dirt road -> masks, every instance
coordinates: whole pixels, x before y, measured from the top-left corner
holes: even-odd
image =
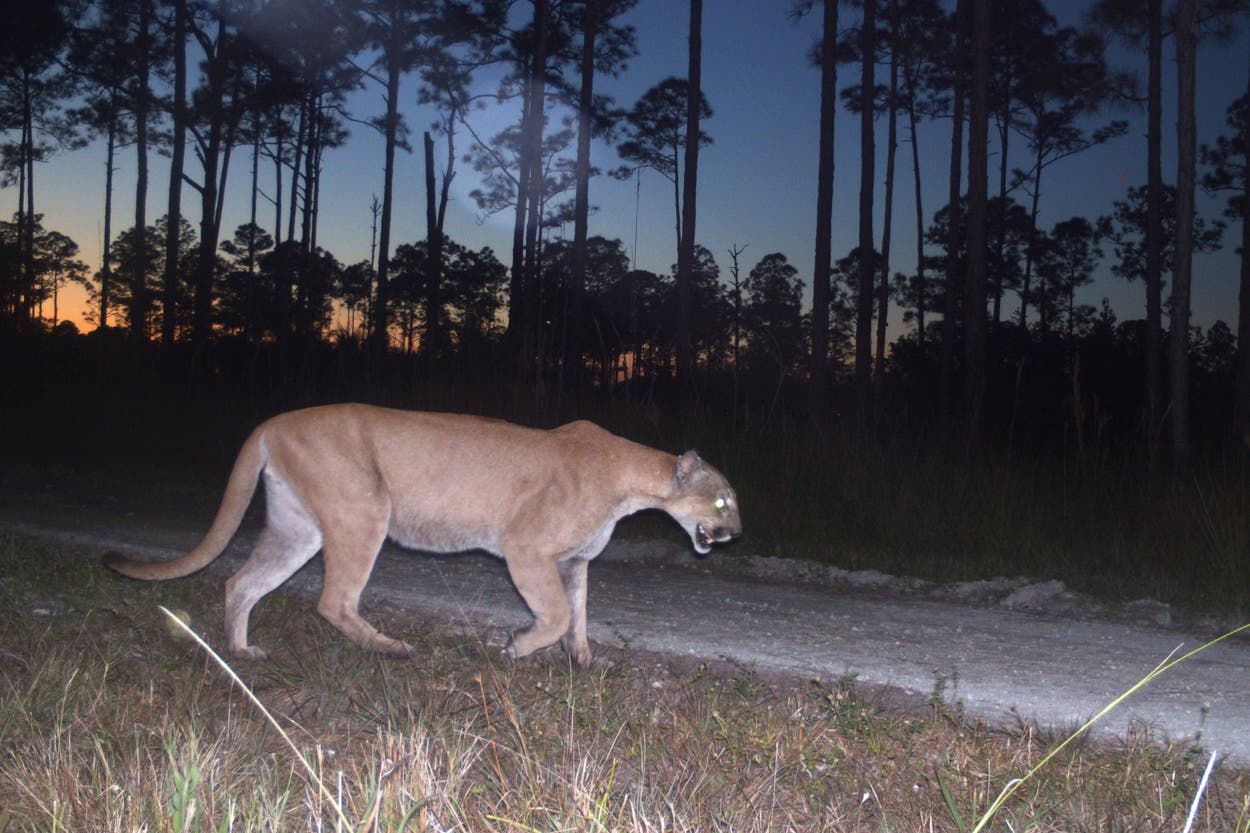
[[[1204,639],[1175,629],[981,605],[937,601],[746,575],[733,566],[749,542],[700,562],[688,557],[677,530],[669,541],[616,541],[590,568],[588,615],[591,641],[708,659],[726,658],[767,672],[833,681],[847,676],[926,697],[937,691],[973,715],[994,723],[1028,720],[1060,730],[1081,724],[1174,652],[1195,649]],[[142,485],[108,473],[84,477],[64,469],[0,464],[0,530],[100,549],[112,548],[165,559],[194,546],[214,515],[217,496],[212,486],[201,491]],[[1250,639],[1238,637],[1213,647],[1157,679],[1108,716],[1095,732],[1107,739],[1146,729],[1158,739],[1199,738],[1205,748],[1228,756],[1229,765],[1250,768]],[[428,557],[387,546],[366,592],[365,605],[384,603],[392,610],[445,619],[461,628],[518,627],[529,618],[500,561],[486,556]],[[245,556],[258,526],[253,516],[215,569],[225,570]],[[319,558],[291,581],[298,589],[314,593],[322,578]],[[256,633],[253,641],[264,646],[265,634]]]

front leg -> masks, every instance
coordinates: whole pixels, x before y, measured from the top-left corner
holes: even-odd
[[[584,668],[591,664],[592,654],[587,640],[586,622],[587,571],[588,559],[574,557],[559,562],[558,566],[570,612],[570,621],[568,630],[561,639],[561,644],[574,661],[577,666]]]
[[[554,644],[570,629],[570,609],[561,578],[554,561],[544,554],[530,553],[507,553],[505,557],[512,581],[534,615],[534,622],[527,628],[515,632],[505,651],[512,658],[519,658]]]

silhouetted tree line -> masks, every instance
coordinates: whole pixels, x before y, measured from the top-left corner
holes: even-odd
[[[264,350],[287,375],[313,345],[338,344],[379,365],[409,353],[425,375],[506,367],[517,392],[628,393],[725,404],[735,419],[762,427],[783,413],[806,413],[825,426],[848,414],[863,432],[926,424],[976,446],[988,435],[1088,447],[1116,440],[1154,452],[1167,432],[1174,472],[1185,471],[1197,421],[1206,435],[1239,440],[1250,431],[1250,266],[1243,266],[1236,333],[1221,322],[1200,334],[1188,323],[1192,254],[1223,245],[1224,222],[1194,215],[1194,188],[1228,192],[1228,218],[1241,224],[1243,263],[1250,249],[1247,93],[1228,107],[1228,133],[1199,147],[1193,121],[1195,55],[1201,40],[1233,33],[1250,7],[1239,0],[1181,0],[1165,13],[1160,0],[1094,0],[1081,27],[1061,26],[1041,0],[860,0],[840,19],[837,3],[797,0],[788,10],[797,20],[821,8],[821,37],[809,57],[821,74],[819,149],[811,309],[804,309],[798,270],[782,253],[764,253],[743,276],[735,246],[728,276],[696,238],[698,151],[713,139],[702,126],[714,113],[700,86],[702,3],[690,2],[688,77],[664,79],[626,110],[594,90],[595,78],[622,73],[637,53],[634,30],[620,21],[634,0],[59,0],[25,5],[0,34],[0,175],[19,196],[14,221],[0,224],[0,320],[10,333],[61,332],[57,296],[68,281],[89,286],[92,323],[125,332],[132,344],[189,345],[193,372],[212,372],[212,345],[227,339]],[[631,268],[622,241],[589,233],[592,136],[617,144],[621,179],[651,168],[673,183],[675,265],[667,276]],[[378,131],[383,175],[369,260],[344,266],[317,241],[326,152],[342,144],[353,124]],[[1067,158],[1107,142],[1131,143],[1125,121],[1106,115],[1144,102],[1147,112],[1146,169],[1108,216],[1039,224],[1049,174]],[[102,263],[92,275],[71,240],[45,228],[36,203],[36,164],[99,137],[106,153]],[[832,250],[834,125],[839,106],[859,117],[861,166],[858,245],[840,257]],[[513,217],[512,251],[470,250],[444,231],[449,188],[460,163],[471,165],[483,184],[472,193],[481,212]],[[392,236],[395,153],[418,150],[425,162],[426,236],[397,245]],[[1119,277],[1144,284],[1144,321],[1125,320],[1075,301],[1102,261]],[[950,125],[948,200],[925,212],[917,130],[926,119]],[[894,205],[903,142],[909,145],[916,245],[914,272],[892,272]],[[1175,178],[1164,176],[1160,80],[1169,40],[1178,82]],[[135,215],[113,232],[113,165],[121,152],[135,157]],[[1146,87],[1105,60],[1105,37],[1119,37],[1147,54]],[[245,179],[250,219],[223,240],[223,205]],[[148,219],[150,165],[169,165],[169,188],[159,220]],[[479,134],[472,114],[506,103],[517,121],[494,135]],[[400,105],[414,99],[437,115],[418,148]],[[365,84],[382,92],[381,113],[349,113],[347,94]],[[874,229],[877,146],[884,151],[883,227]],[[887,346],[891,308],[910,328]],[[499,84],[484,95],[472,89],[486,69]],[[571,221],[571,240],[553,233]]]

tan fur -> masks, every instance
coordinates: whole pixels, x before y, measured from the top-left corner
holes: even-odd
[[[122,574],[144,580],[177,578],[199,570],[218,557],[236,531],[263,473],[266,489],[266,524],[248,561],[226,584],[226,648],[236,654],[263,658],[264,651],[247,643],[248,617],[254,605],[321,550],[325,557],[325,580],[317,611],[359,645],[386,653],[408,656],[411,647],[376,630],[358,615],[358,602],[385,537],[405,546],[437,553],[482,549],[504,558],[516,587],[534,615],[534,624],[514,634],[507,653],[517,658],[560,641],[579,665],[591,662],[585,619],[586,563],[600,553],[620,518],[645,508],[663,509],[682,525],[700,553],[741,533],[736,496],[722,475],[691,451],[677,457],[621,438],[583,420],[547,432],[474,416],[400,411],[346,403],[288,412],[261,424],[245,442],[234,465],[218,514],[202,542],[186,556],[169,562],[148,563],[111,555],[104,562]]]

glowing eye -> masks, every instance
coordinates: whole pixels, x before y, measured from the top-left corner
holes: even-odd
[[[725,509],[726,505],[726,500],[722,497],[717,497],[714,502],[714,506],[717,510],[721,510]]]

